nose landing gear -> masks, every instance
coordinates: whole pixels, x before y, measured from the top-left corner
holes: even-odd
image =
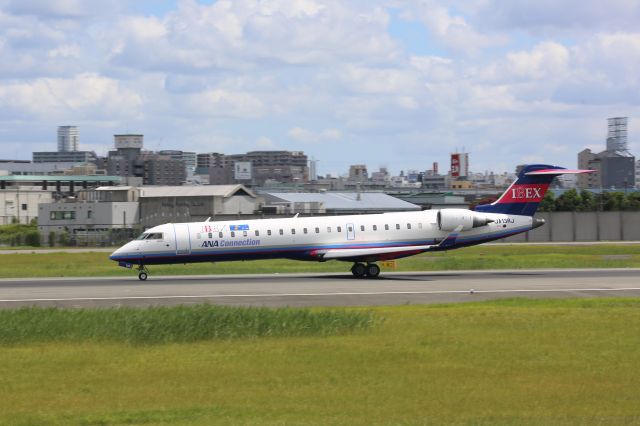
[[[139,273],[138,276],[139,280],[144,281],[146,281],[148,277],[149,272],[147,268],[143,265],[140,265],[138,268]]]
[[[365,278],[363,277],[372,278],[377,278],[380,273],[380,268],[377,264],[373,263],[368,263],[366,266],[362,263],[355,263],[351,269],[352,274],[357,278]]]

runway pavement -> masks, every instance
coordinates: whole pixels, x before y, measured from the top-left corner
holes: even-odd
[[[0,308],[15,308],[26,306],[93,307],[166,305],[208,303],[231,305],[272,306],[362,306],[464,302],[513,297],[548,298],[589,297],[640,297],[640,269],[582,269],[578,270],[519,270],[450,272],[386,273],[379,280],[355,279],[349,274],[294,274],[158,277],[151,276],[147,282],[141,282],[134,276],[123,278],[0,279]]]

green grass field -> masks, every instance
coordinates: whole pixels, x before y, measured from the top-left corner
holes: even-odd
[[[366,308],[347,311],[370,312],[379,320],[368,330],[333,336],[215,338],[194,342],[144,345],[93,341],[64,341],[3,344],[0,349],[0,425],[225,424],[411,425],[415,424],[516,425],[640,424],[640,299],[581,299],[577,300],[506,300],[468,304]]]
[[[578,245],[574,246],[562,245],[504,245],[478,246],[445,252],[424,254],[398,260],[397,271],[419,271],[493,269],[578,268],[640,267],[640,245],[633,244],[609,245]],[[0,278],[35,277],[121,276],[134,276],[136,272],[118,267],[116,263],[108,259],[108,253],[100,252],[60,253],[34,254],[28,252],[15,254],[0,254]],[[325,263],[282,260],[231,262],[160,266],[150,266],[152,275],[208,275],[254,273],[336,272],[349,272],[350,264],[341,262],[331,261]]]

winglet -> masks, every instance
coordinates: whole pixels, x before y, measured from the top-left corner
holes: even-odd
[[[440,249],[445,248],[449,248],[455,245],[457,239],[459,235],[463,228],[463,225],[460,225],[457,227],[441,241],[437,245],[433,247],[436,248],[436,247]]]

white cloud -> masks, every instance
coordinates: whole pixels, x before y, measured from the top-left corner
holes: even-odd
[[[11,110],[15,114],[23,115],[35,119],[55,117],[59,118],[70,117],[91,117],[98,112],[104,119],[130,117],[138,115],[143,102],[141,96],[122,87],[117,81],[93,74],[82,74],[72,79],[50,78],[37,79],[31,82],[19,82],[0,85],[0,105],[5,106],[1,109]]]
[[[569,64],[569,50],[564,46],[558,43],[552,42],[543,42],[530,51],[521,51],[507,54],[507,65],[511,73],[516,77],[531,80],[536,80],[548,78],[556,78],[566,74]]]
[[[407,20],[418,20],[424,24],[432,36],[449,49],[467,54],[476,54],[486,48],[506,43],[506,37],[493,33],[482,33],[475,28],[461,15],[452,14],[446,3],[435,0],[427,0],[425,1],[409,3],[402,13],[402,17]]]
[[[288,136],[297,141],[307,144],[319,144],[327,142],[337,141],[342,138],[342,134],[339,129],[331,128],[326,128],[319,132],[315,132],[301,127],[294,127],[288,131]]]

